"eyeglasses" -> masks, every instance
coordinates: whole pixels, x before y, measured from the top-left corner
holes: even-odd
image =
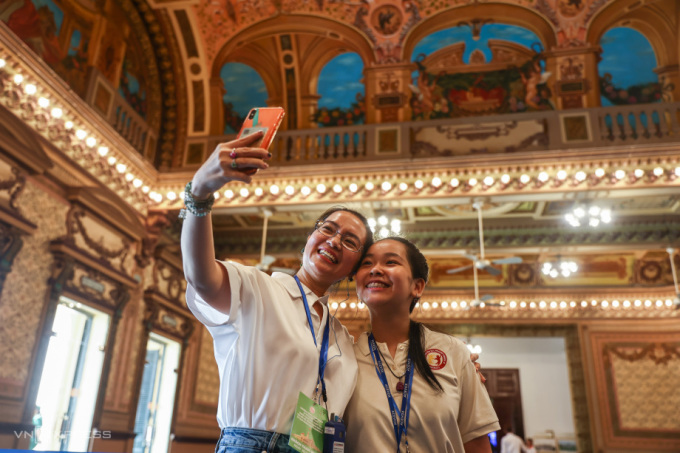
[[[359,240],[354,236],[346,234],[340,234],[340,242],[344,248],[352,252],[358,253],[363,247]],[[339,232],[337,228],[333,223],[325,221],[318,221],[315,227],[315,230],[324,236],[331,238],[335,237]]]

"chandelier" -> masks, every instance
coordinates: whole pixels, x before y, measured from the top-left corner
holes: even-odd
[[[379,238],[383,238],[387,237],[391,235],[398,235],[401,231],[401,220],[395,219],[390,220],[387,216],[381,214],[377,219],[373,218],[369,218],[368,221],[370,227],[373,233],[377,235]]]
[[[580,205],[576,205],[572,210],[572,211],[565,214],[565,219],[572,227],[579,227],[585,225],[592,227],[597,227],[603,223],[607,224],[611,222],[611,210],[607,208],[602,208],[595,205],[588,206]]]
[[[556,278],[559,276],[566,278],[570,276],[574,273],[578,271],[578,265],[573,261],[563,261],[559,259],[555,262],[548,262],[544,263],[541,270],[543,274],[552,278]]]

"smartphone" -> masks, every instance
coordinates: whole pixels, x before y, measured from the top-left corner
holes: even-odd
[[[260,131],[265,132],[261,140],[250,145],[252,147],[258,147],[268,149],[271,144],[278,129],[282,122],[285,112],[282,107],[258,107],[250,110],[237,136],[239,138],[247,136]]]

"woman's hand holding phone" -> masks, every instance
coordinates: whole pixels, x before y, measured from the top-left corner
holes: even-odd
[[[262,139],[263,132],[257,132],[228,142],[219,144],[195,174],[192,183],[192,195],[197,199],[205,199],[220,189],[227,183],[235,180],[250,183],[254,174],[259,170],[268,168],[267,160],[272,156],[266,149],[251,146]]]

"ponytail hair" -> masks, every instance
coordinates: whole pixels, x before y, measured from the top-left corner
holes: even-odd
[[[429,386],[438,392],[443,392],[443,388],[432,371],[426,359],[424,347],[424,329],[422,324],[414,321],[410,319],[409,332],[409,354],[413,361],[415,369],[427,382]],[[428,283],[429,267],[426,259],[420,250],[410,241],[404,238],[398,237],[391,237],[381,240],[393,240],[403,244],[407,252],[407,257],[412,274],[412,279],[421,279]],[[417,297],[412,300],[409,310],[411,313],[419,299]]]
[[[413,361],[415,368],[419,373],[427,382],[432,389],[438,392],[443,392],[443,388],[432,371],[426,359],[424,348],[424,330],[422,324],[411,320],[409,328],[409,354]]]

